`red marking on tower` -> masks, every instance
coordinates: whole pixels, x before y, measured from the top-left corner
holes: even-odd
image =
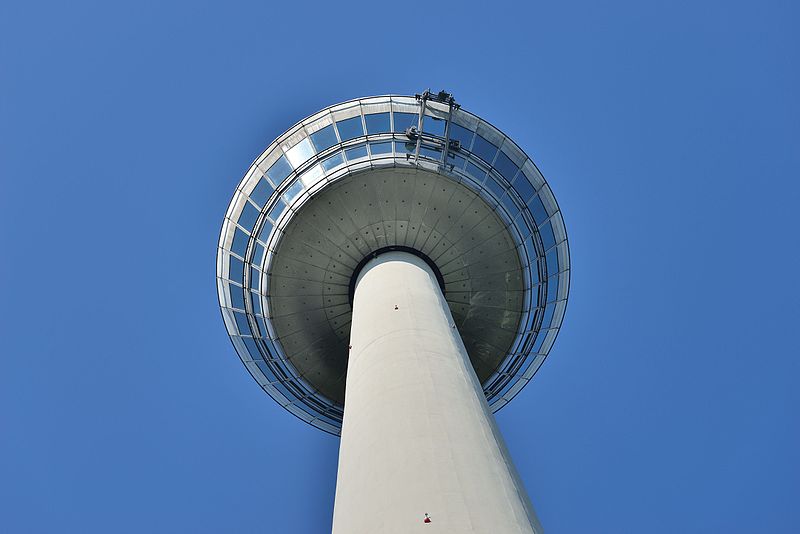
[[[431,517],[430,519],[429,514],[425,513],[425,517],[423,521],[425,523],[431,523]]]

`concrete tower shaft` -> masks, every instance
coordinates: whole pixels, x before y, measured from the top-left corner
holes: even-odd
[[[439,284],[429,266],[417,256],[404,252],[387,252],[368,262],[359,274],[354,297],[351,342],[334,515],[333,534],[437,532],[482,533],[528,533],[541,531],[529,500],[516,473]],[[423,522],[428,513],[431,523]]]

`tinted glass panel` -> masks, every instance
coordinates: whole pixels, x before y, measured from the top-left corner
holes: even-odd
[[[343,153],[339,152],[334,155],[326,159],[322,162],[322,166],[325,171],[328,171],[344,163],[344,159],[342,154]]]
[[[545,310],[544,317],[542,323],[542,328],[549,328],[552,318],[554,312],[555,304],[551,303],[547,305]]]
[[[554,276],[550,278],[549,277],[548,282],[547,301],[551,302],[556,300],[558,292],[558,276]]]
[[[559,269],[557,253],[557,249],[554,248],[546,254],[546,259],[547,271],[548,277],[558,273]]]
[[[243,292],[241,287],[230,284],[229,286],[232,305],[235,308],[240,309],[244,309],[244,305]]]
[[[541,225],[548,217],[548,215],[539,196],[537,195],[531,199],[528,203],[528,205],[533,215],[537,225]]]
[[[262,242],[267,243],[270,234],[272,230],[273,226],[269,221],[265,221],[263,226],[260,232],[258,237]],[[260,259],[259,262],[260,264]]]
[[[410,141],[408,142],[395,142],[395,151],[398,153],[414,153],[415,149],[415,143]]]
[[[250,334],[250,330],[248,322],[245,314],[241,312],[234,312],[234,316],[238,331],[244,334]]]
[[[252,267],[251,266],[250,273],[250,287],[254,289],[258,289],[260,284],[260,271]]]
[[[269,213],[269,217],[275,222],[283,212],[286,206],[284,202],[279,199]]]
[[[374,155],[383,154],[390,154],[392,151],[392,142],[382,142],[380,143],[369,143],[370,148],[370,152]]]
[[[253,201],[260,206],[264,206],[268,198],[274,190],[274,188],[265,178],[261,178],[254,189],[250,196]]]
[[[497,182],[490,175],[486,181],[484,185],[499,199],[504,195],[505,188]]]
[[[256,360],[260,360],[260,352],[254,339],[250,337],[242,337],[241,339],[246,346],[249,353],[250,353],[251,359]]]
[[[303,191],[303,187],[299,180],[297,180],[286,190],[283,196],[289,203],[295,198]]]
[[[240,229],[236,228],[232,245],[231,250],[240,256],[244,257],[247,245],[249,240],[249,236]]]
[[[461,143],[462,147],[469,150],[473,135],[473,132],[455,123],[451,123],[450,130],[450,139],[458,140]]]
[[[446,122],[445,120],[432,117],[426,115],[423,119],[423,130],[424,132],[439,136],[444,137]]]
[[[314,133],[310,137],[315,147],[318,152],[322,151],[338,143],[333,125],[329,125],[324,128]]]
[[[257,219],[260,212],[251,204],[249,202],[245,202],[245,204],[241,214],[239,218],[238,224],[241,226],[250,230],[252,229]]]
[[[479,135],[476,135],[474,141],[472,152],[480,157],[488,163],[492,163],[494,157],[497,152],[498,148],[494,145]]]
[[[513,184],[514,188],[518,193],[525,203],[531,198],[534,193],[534,188],[527,179],[524,174],[520,173],[515,180]]]
[[[442,152],[437,149],[423,145],[422,145],[420,149],[420,155],[436,160],[441,160],[442,156]]]
[[[368,114],[364,116],[366,124],[367,132],[369,134],[374,134],[387,132],[391,132],[389,112],[386,113]]]
[[[292,168],[284,156],[281,156],[270,168],[266,173],[274,184],[278,184],[284,180],[292,171]]]
[[[254,292],[250,293],[251,298],[251,302],[254,313],[259,314],[261,314],[261,303],[260,298],[258,294]]]
[[[252,260],[253,264],[260,265],[263,259],[264,252],[265,250],[263,246],[257,243],[256,243]],[[271,228],[271,224],[267,223],[267,227]]]
[[[349,161],[356,160],[354,159],[362,158],[367,156],[367,151],[366,146],[362,145],[354,148],[349,149],[345,151],[346,156]]]
[[[242,261],[230,255],[229,270],[229,279],[242,283],[244,265]]]
[[[550,222],[548,221],[545,225],[540,228],[540,233],[545,250],[547,250],[551,247],[555,245],[555,240]]]
[[[344,141],[364,135],[363,129],[360,115],[349,119],[342,120],[337,122],[336,125],[340,135],[341,140]]]
[[[468,161],[466,167],[466,171],[471,175],[476,178],[481,182],[486,174],[486,173],[474,164]]]
[[[408,113],[394,112],[394,132],[405,132],[407,128],[412,126],[416,127],[418,123],[418,114]]]
[[[514,177],[518,170],[518,168],[504,152],[500,151],[493,166],[509,183]]]

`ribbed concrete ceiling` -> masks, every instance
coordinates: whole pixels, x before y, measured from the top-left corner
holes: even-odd
[[[352,175],[327,188],[305,205],[289,225],[280,243],[270,273],[268,302],[276,332],[289,358],[300,374],[330,400],[343,404],[351,317],[348,293],[351,276],[360,261],[374,251],[392,245],[410,247],[426,255],[436,264],[445,281],[445,296],[480,381],[484,382],[498,366],[506,355],[517,333],[523,302],[523,278],[517,250],[504,224],[483,200],[467,188],[443,176],[419,169],[394,169],[368,171]]]

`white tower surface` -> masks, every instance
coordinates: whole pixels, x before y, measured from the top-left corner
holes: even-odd
[[[289,411],[314,426],[341,437],[333,526],[334,534],[429,533],[518,533],[543,532],[491,414],[509,402],[531,379],[551,349],[564,317],[569,285],[569,252],[563,220],[552,192],[534,164],[516,144],[491,125],[460,108],[448,93],[364,98],[332,106],[300,122],[276,140],[251,166],[236,190],[223,223],[217,258],[217,284],[223,319],[241,360],[266,392]]]

